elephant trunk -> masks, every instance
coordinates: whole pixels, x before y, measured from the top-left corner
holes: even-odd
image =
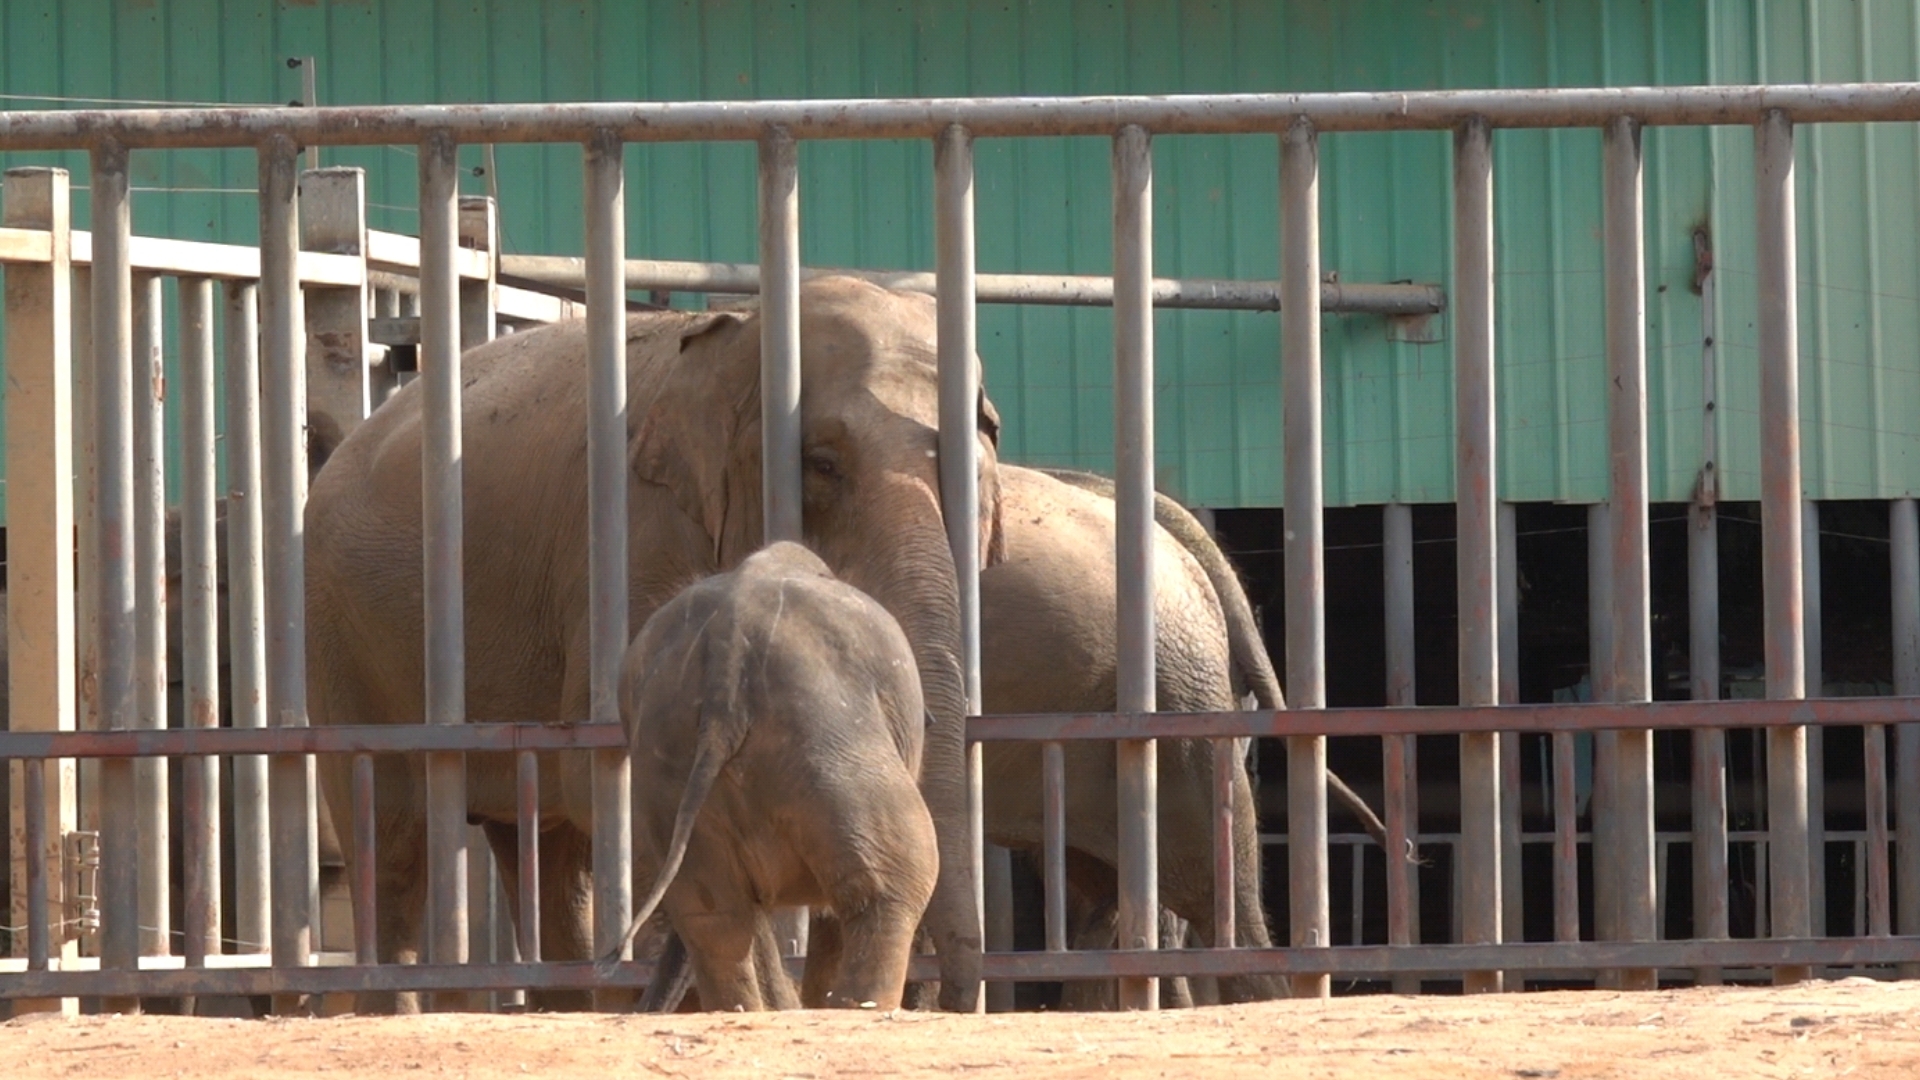
[[[979,992],[982,939],[973,870],[964,727],[967,708],[962,677],[959,606],[954,565],[934,489],[923,479],[900,477],[868,505],[878,524],[864,533],[883,538],[883,555],[844,560],[842,577],[878,600],[899,622],[914,652],[925,703],[934,720],[925,735],[919,788],[935,826],[939,856],[938,883],[923,920],[940,960],[940,1007],[946,1011],[972,1012]]]

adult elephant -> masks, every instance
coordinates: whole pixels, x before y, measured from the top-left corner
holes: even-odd
[[[1110,480],[1091,473],[1000,466],[1005,558],[981,576],[983,709],[989,713],[1112,711],[1116,704],[1115,511]],[[1283,695],[1236,573],[1197,521],[1173,499],[1157,497],[1155,530],[1156,704],[1164,712],[1235,710],[1244,687],[1260,708],[1284,708]],[[1203,941],[1213,942],[1211,850],[1213,757],[1205,740],[1158,740],[1160,901],[1190,923]],[[1113,743],[1076,741],[1065,745],[1069,883],[1096,907],[1116,897],[1118,795]],[[987,838],[1012,849],[1039,852],[1041,843],[1040,754],[1036,744],[988,743],[983,748]],[[1237,753],[1233,788],[1236,944],[1252,948],[1272,944],[1261,897],[1261,852],[1249,781]],[[1250,976],[1221,979],[1220,1000],[1234,1002],[1287,996],[1284,979]],[[1368,806],[1331,773],[1328,787],[1379,839],[1385,831]]]
[[[958,596],[938,494],[936,324],[933,301],[843,277],[804,284],[800,295],[804,522],[807,539],[838,576],[873,596],[899,621],[909,638],[934,724],[927,733],[921,789],[936,825],[942,869],[925,922],[940,958],[942,1008],[968,1011],[978,994],[980,941],[968,846]],[[472,721],[581,720],[589,711],[586,448],[586,327],[563,323],[497,339],[464,355],[466,706]],[[648,312],[627,321],[630,632],[688,581],[729,569],[762,544],[758,314]],[[314,480],[307,514],[308,708],[315,724],[418,723],[424,720],[421,501],[422,387],[409,384],[344,439]],[[591,956],[590,871],[591,800],[586,754],[568,754],[541,761],[542,956],[580,960]],[[417,959],[424,911],[425,814],[423,764],[417,757],[381,756],[375,766],[381,820],[375,870],[380,950],[384,962]],[[517,880],[513,762],[505,755],[468,755],[468,816],[484,825],[506,883]],[[982,545],[990,563],[998,552],[997,417],[983,393],[978,404]],[[325,761],[322,778],[331,806],[350,805],[348,762]],[[363,1011],[412,1004],[362,997]]]

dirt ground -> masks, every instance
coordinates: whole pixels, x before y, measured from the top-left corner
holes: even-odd
[[[450,1075],[481,1078],[547,1076],[830,1077],[1206,1077],[1269,1076],[1419,1080],[1636,1077],[1912,1077],[1920,1074],[1920,985],[1852,979],[1784,988],[1680,990],[1634,994],[1592,991],[1485,997],[1361,997],[1137,1014],[721,1014],[657,1016],[482,1015],[253,1021],[152,1017],[22,1018],[0,1025],[0,1051],[9,1077],[333,1077]]]

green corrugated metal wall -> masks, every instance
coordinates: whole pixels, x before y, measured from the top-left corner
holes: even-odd
[[[1598,0],[1121,2],[524,2],[427,0],[0,0],[0,92],[16,95],[281,103],[300,93],[287,56],[316,55],[323,103],[1191,92],[1887,79],[1920,75],[1915,0],[1670,3]],[[1914,200],[1920,185],[1920,147],[1910,126],[1805,132],[1798,146],[1807,493],[1816,497],[1888,497],[1920,491],[1920,256]],[[1496,138],[1502,494],[1509,499],[1589,501],[1605,497],[1598,132],[1500,132]],[[1716,237],[1723,495],[1758,496],[1748,132],[1655,129],[1645,139],[1652,486],[1657,499],[1685,499],[1699,463],[1702,317],[1693,281],[1693,229],[1707,223]],[[1281,478],[1276,317],[1262,314],[1165,313],[1158,318],[1157,436],[1162,483],[1199,505],[1276,506]],[[1330,505],[1451,499],[1450,347],[1389,343],[1377,318],[1326,318],[1327,499]],[[1327,135],[1322,150],[1323,267],[1349,280],[1447,280],[1449,140],[1445,133]],[[1102,311],[983,308],[980,340],[1014,460],[1111,467],[1110,338]],[[1106,273],[1110,267],[1108,153],[1103,139],[982,142],[978,157],[979,266],[984,270]],[[1160,138],[1156,153],[1156,270],[1163,275],[1276,276],[1276,140],[1252,136]],[[912,143],[840,144],[803,148],[803,251],[810,264],[930,267],[930,148]],[[755,250],[750,146],[630,147],[628,251],[635,255],[751,261]],[[248,152],[136,154],[135,228],[143,233],[252,242],[256,226]],[[579,253],[579,155],[571,148],[500,147],[498,178],[507,251]],[[367,166],[375,227],[413,232],[414,162],[406,148],[326,151],[326,163]],[[66,157],[81,187],[85,161]]]

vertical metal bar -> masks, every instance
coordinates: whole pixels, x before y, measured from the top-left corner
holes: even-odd
[[[267,727],[265,601],[262,553],[263,538],[257,288],[249,283],[231,283],[226,287],[224,357],[227,420],[225,438],[227,472],[228,596],[232,725],[241,728]],[[235,893],[234,929],[239,953],[267,952],[271,926],[269,877],[268,764],[264,755],[246,755],[233,758]]]
[[[802,540],[802,446],[800,422],[799,213],[797,146],[785,128],[770,127],[759,142],[759,248],[761,270],[761,369],[763,537],[766,542]],[[776,913],[776,937],[795,955],[804,955],[808,921],[805,909],[785,909]]]
[[[47,816],[45,769],[62,767],[63,762],[29,759],[21,762],[24,814],[26,941],[27,970],[44,971],[48,969],[51,950],[48,871]]]
[[[1912,497],[1894,501],[1890,508],[1891,590],[1895,693],[1904,696],[1920,695],[1920,506]],[[1895,930],[1902,935],[1920,934],[1920,724],[1900,724],[1895,731],[1894,789],[1898,794],[1895,806],[1896,845],[1894,883],[1898,906],[1895,916]],[[1901,978],[1920,978],[1920,964],[1900,966]]]
[[[491,341],[495,335],[496,283],[498,259],[496,203],[487,196],[457,198],[457,246],[486,255],[486,274],[478,278],[459,277],[457,283],[459,322],[459,347],[462,353]],[[476,962],[495,962],[504,958],[495,952],[499,914],[495,884],[497,876],[492,850],[481,827],[472,824],[468,832],[467,886],[469,958]],[[506,994],[476,994],[474,1005],[491,1010]]]
[[[1617,734],[1609,730],[1591,734],[1590,797],[1591,830],[1589,843],[1595,940],[1614,940],[1619,936],[1620,885],[1616,874],[1608,871],[1607,861],[1616,850],[1614,786]],[[1612,642],[1614,634],[1613,582],[1614,567],[1609,554],[1611,508],[1602,502],[1588,507],[1588,589],[1590,697],[1595,701],[1610,701]],[[1597,975],[1601,986],[1617,986],[1617,972],[1603,971]]]
[[[1885,725],[1870,725],[1866,727],[1864,752],[1866,831],[1865,849],[1866,883],[1866,935],[1884,937],[1891,933],[1889,854],[1886,734]]]
[[[352,763],[352,791],[351,822],[354,857],[352,863],[355,955],[357,963],[371,965],[379,963],[377,897],[377,835],[373,755],[363,753],[354,755]]]
[[[99,550],[99,460],[96,434],[98,370],[94,348],[92,266],[75,266],[71,270],[72,290],[73,410],[75,437],[74,466],[78,480],[74,510],[77,563],[75,590],[78,613],[76,629],[77,727],[82,730],[100,730],[103,726],[99,696],[99,610],[96,555]],[[83,759],[78,764],[77,828],[99,837],[101,828],[101,759]],[[98,953],[98,921],[80,925],[76,939],[63,945],[63,951]],[[66,874],[62,874],[61,896],[65,895]]]
[[[132,278],[132,396],[135,624],[134,671],[138,728],[167,728],[167,663],[165,577],[165,492],[164,365],[161,280],[156,276],[141,274]],[[135,765],[139,820],[140,951],[142,955],[165,956],[170,952],[170,834],[168,758],[138,758]]]
[[[1233,833],[1234,813],[1234,777],[1237,771],[1235,739],[1213,740],[1212,789],[1213,812],[1212,841],[1214,948],[1234,948],[1237,940],[1236,891]]]
[[[985,852],[982,877],[985,921],[983,938],[987,952],[1012,952],[1014,948],[1014,917],[1012,887],[1012,852],[1000,845],[987,845]],[[987,1012],[1011,1012],[1014,1007],[1014,984],[1005,980],[987,984],[985,997]]]
[[[1717,430],[1717,277],[1709,267],[1701,277],[1702,343],[1702,464],[1689,511],[1689,652],[1690,696],[1695,700],[1718,700],[1720,683],[1717,488],[1718,435]],[[1697,729],[1692,735],[1691,819],[1694,938],[1721,941],[1730,936],[1727,869],[1726,739],[1724,729]],[[1723,979],[1719,967],[1695,969],[1697,985],[1718,985]],[[1696,234],[1696,246],[1704,250],[1705,231]]]
[[[1792,125],[1784,113],[1775,110],[1757,126],[1755,144],[1757,320],[1760,361],[1761,445],[1769,449],[1762,457],[1762,517],[1766,663],[1769,699],[1802,699],[1806,693],[1801,566],[1801,487],[1799,441],[1796,268]],[[1768,729],[1768,813],[1771,878],[1772,937],[1807,937],[1811,930],[1806,728],[1797,726]],[[1775,968],[1776,983],[1799,982],[1810,974],[1804,966]]]
[[[618,672],[628,641],[627,397],[624,275],[625,233],[624,146],[615,134],[601,131],[584,147],[589,403],[588,423],[589,547],[590,722],[619,725]],[[624,749],[596,751],[592,760],[594,916],[594,949],[601,956],[618,944],[632,913],[632,836],[629,756]],[[631,995],[595,994],[596,1008],[623,1007]]]
[[[1490,127],[1478,117],[1454,132],[1454,234],[1456,423],[1457,581],[1459,612],[1459,699],[1462,705],[1490,705],[1498,703],[1497,511],[1493,249],[1493,183]],[[1463,879],[1463,942],[1494,945],[1502,940],[1501,790],[1498,735],[1477,734],[1460,737],[1461,847],[1456,874]],[[1498,992],[1503,984],[1500,972],[1469,972],[1464,974],[1466,992]]]
[[[1411,859],[1412,838],[1418,834],[1416,736],[1387,736],[1384,740],[1384,779],[1388,844],[1386,863],[1389,945],[1415,944],[1418,940],[1418,864]],[[1402,707],[1416,706],[1416,649],[1411,506],[1395,502],[1382,507],[1387,705]],[[1394,993],[1415,994],[1421,989],[1418,975],[1395,975]]]
[[[1579,884],[1577,826],[1577,776],[1574,733],[1556,731],[1552,745],[1553,778],[1552,782],[1554,837],[1553,844],[1554,940],[1558,942],[1580,941]]]
[[[422,478],[427,723],[455,726],[466,722],[465,691],[463,531],[459,285],[455,260],[457,245],[457,145],[446,133],[434,133],[419,148],[419,193],[421,306],[419,364],[425,391]],[[432,963],[451,964],[468,961],[467,799],[464,755],[456,752],[426,755],[427,810],[428,954]],[[453,995],[436,995],[437,1005]]]
[[[1611,524],[1609,551],[1614,573],[1611,701],[1650,702],[1652,688],[1648,537],[1645,334],[1641,125],[1629,117],[1615,117],[1603,133],[1606,330],[1608,362]],[[1609,865],[1618,867],[1623,899],[1620,912],[1622,937],[1632,942],[1657,939],[1651,731],[1629,730],[1617,732],[1615,769],[1617,847]],[[1654,969],[1632,969],[1620,973],[1624,989],[1653,989],[1657,984]]]
[[[1808,698],[1824,696],[1824,675],[1822,621],[1821,554],[1818,501],[1806,498],[1802,503],[1801,530],[1802,603],[1806,686]],[[1825,820],[1824,727],[1816,725],[1806,729],[1810,933],[1824,937],[1827,931],[1827,895],[1825,874],[1826,826]]]
[[[99,630],[98,702],[103,726],[114,731],[133,728],[137,719],[134,696],[133,463],[132,418],[133,369],[128,152],[108,138],[95,145],[91,153],[94,353],[96,358],[95,434],[98,464],[96,549],[87,555],[94,563]],[[100,769],[101,807],[99,898],[101,913],[101,968],[135,970],[139,948],[138,810],[133,759],[103,759]],[[101,1006],[108,1011],[137,1009],[137,999],[107,999]]]
[[[181,327],[182,423],[181,562],[183,683],[187,727],[213,728],[219,725],[217,573],[215,522],[214,326],[212,281],[205,278],[182,278],[178,287]],[[182,760],[186,821],[184,883],[185,954],[188,966],[200,966],[207,954],[220,954],[221,897],[219,761],[214,756],[203,755]]]
[[[1150,712],[1156,708],[1153,588],[1153,459],[1152,164],[1151,137],[1143,128],[1130,125],[1117,132],[1112,145],[1114,289],[1116,520],[1118,646],[1117,707],[1119,712]],[[1119,800],[1119,948],[1152,950],[1158,946],[1157,750],[1155,740],[1126,740],[1115,744]],[[1119,984],[1119,1004],[1122,1009],[1157,1010],[1158,978],[1122,978]]]
[[[981,391],[976,357],[977,347],[973,137],[966,129],[957,125],[945,129],[935,141],[936,204],[935,209],[940,489],[944,518],[958,587],[962,684],[968,716],[981,711],[979,572],[981,564],[981,537],[977,416]],[[981,747],[973,742],[965,747],[967,856],[983,941],[988,928]],[[981,999],[981,1007],[1011,1007],[1011,1000],[990,984],[991,1003]],[[797,247],[792,268],[797,274]]]
[[[1501,793],[1501,823],[1503,935],[1507,940],[1524,940],[1524,879],[1522,871],[1522,809],[1523,786],[1519,732],[1509,732],[1500,734],[1499,755]],[[1519,703],[1517,527],[1515,505],[1505,501],[1498,503],[1497,565],[1498,624],[1499,657],[1497,666],[1500,704]]]
[[[1294,710],[1325,707],[1325,619],[1323,525],[1318,184],[1318,135],[1309,119],[1296,118],[1281,137],[1282,388],[1283,394],[1287,689]],[[1297,736],[1288,738],[1288,824],[1290,937],[1293,946],[1331,946],[1325,784],[1326,741],[1322,736]],[[1294,978],[1294,997],[1327,997],[1331,980],[1322,974]]]
[[[1065,774],[1063,745],[1056,741],[1042,743],[1043,837],[1042,841],[1044,921],[1047,952],[1062,952],[1067,950],[1065,848]]]
[[[516,792],[517,796],[518,890],[519,912],[517,943],[520,961],[536,964],[541,960],[539,866],[539,772],[537,755],[532,751],[521,751],[516,755],[517,775]]]
[[[261,234],[260,320],[262,327],[262,494],[267,665],[265,683],[269,723],[276,727],[306,727],[304,550],[303,515],[306,490],[305,385],[297,269],[297,148],[286,136],[273,136],[259,149]],[[310,760],[304,755],[273,755],[269,763],[272,905],[271,949],[274,967],[310,965],[317,906],[309,873],[311,784]],[[290,1011],[298,1004],[294,995],[277,997],[276,1011]]]
[[[71,256],[70,179],[65,169],[33,167],[7,170],[0,225],[45,232],[50,256],[44,264],[9,264],[4,271],[5,393],[6,489],[10,521],[5,603],[9,713],[0,722],[12,730],[70,731],[76,728],[74,494],[74,429],[92,397],[74,403],[75,292]],[[48,879],[47,866],[61,867],[63,836],[78,826],[77,767],[73,760],[21,760],[3,765],[14,778],[8,803],[12,819],[9,924],[27,927],[24,939],[15,932],[14,952],[24,949],[31,968],[46,969],[51,948],[48,902],[64,913],[70,899],[61,875]],[[78,999],[14,1000],[14,1015],[43,1011],[74,1013]],[[59,954],[63,960],[77,956],[73,935],[62,933]]]
[[[802,538],[801,479],[798,188],[797,146],[784,129],[774,128],[761,139],[759,152],[762,388],[764,540],[798,540]]]
[[[1726,746],[1723,729],[1703,729],[1692,733],[1692,851],[1694,938],[1721,941],[1729,936],[1727,865]],[[1696,499],[1690,510],[1689,549],[1690,683],[1693,700],[1717,700],[1720,680],[1717,515],[1714,504]],[[1718,968],[1696,968],[1696,983],[1716,986],[1722,979]]]

